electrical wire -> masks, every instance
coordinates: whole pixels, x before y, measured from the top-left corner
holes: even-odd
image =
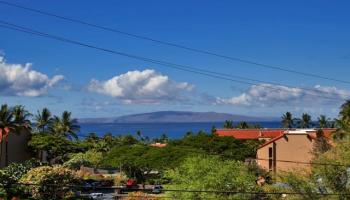
[[[202,75],[209,77],[225,80],[242,84],[251,85],[256,85],[256,83],[224,77],[222,73],[219,73],[192,67],[172,63],[139,56],[117,51],[99,47],[89,44],[84,43],[77,41],[53,35],[41,32],[11,23],[0,20],[0,24],[1,23],[6,25],[0,25],[0,29],[1,28],[9,29],[34,35],[49,38],[56,40],[81,46],[98,50],[134,59],[140,60],[151,63],[184,71]],[[299,87],[301,93],[312,96],[315,96],[336,101],[343,100],[343,99],[320,95],[318,93],[328,94],[331,95],[330,93],[318,90],[311,89],[307,88],[303,88]],[[283,89],[274,87],[270,85],[258,85],[261,87],[270,89],[270,91],[284,91]],[[249,80],[259,81],[260,80],[251,79],[243,77],[235,77],[237,78]],[[288,86],[279,84],[279,86],[290,87],[294,86]],[[307,91],[311,91],[313,93],[307,93]],[[349,96],[343,97],[344,98],[350,98]],[[233,76],[231,75],[224,75],[227,76]],[[261,80],[260,83],[264,83]]]
[[[84,25],[102,30],[124,35],[135,38],[149,41],[157,43],[164,45],[178,48],[194,52],[217,57],[232,61],[244,63],[270,69],[282,71],[299,75],[310,77],[338,82],[343,83],[350,84],[350,81],[332,78],[312,73],[303,72],[295,70],[285,68],[280,66],[276,66],[270,65],[235,57],[224,55],[206,50],[199,49],[164,41],[144,36],[123,31],[117,29],[99,25],[91,23],[81,20],[58,15],[41,10],[27,7],[17,4],[5,1],[0,0],[1,4],[33,12],[43,15],[57,18],[63,20]]]
[[[262,194],[271,195],[281,195],[285,194],[294,195],[307,195],[310,193],[304,192],[274,192],[252,191],[248,191],[240,190],[236,191],[224,190],[213,190],[191,189],[163,189],[160,191],[167,192],[192,193],[206,193],[225,194],[229,195],[236,194],[243,194],[264,195]],[[75,185],[69,184],[65,185],[55,184],[44,184],[45,186],[52,187],[65,187],[69,188],[102,189],[126,189],[121,187],[115,186],[106,187],[96,186]],[[350,193],[316,193],[316,195],[327,196],[350,196]],[[126,190],[131,191],[141,191],[150,192],[154,189],[131,188],[127,188]],[[41,184],[27,183],[14,183],[10,185],[14,185],[35,186],[42,186]]]

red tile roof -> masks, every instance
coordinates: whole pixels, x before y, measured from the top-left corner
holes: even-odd
[[[264,138],[274,138],[280,136],[286,130],[284,129],[218,129],[217,128],[216,133],[218,136],[230,136],[235,138],[239,140],[255,139]]]

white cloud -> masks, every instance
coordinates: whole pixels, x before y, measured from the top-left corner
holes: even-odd
[[[301,88],[295,87],[289,87],[277,85],[267,84],[252,85],[248,90],[237,96],[229,98],[222,98],[218,97],[216,100],[216,104],[228,104],[242,106],[260,106],[285,105],[289,105],[301,103],[304,105],[308,104],[312,105],[316,105],[325,104],[336,101],[340,102],[346,99],[350,98],[350,91],[339,89],[335,87],[324,87],[317,85],[312,88],[306,90]]]
[[[23,65],[19,64],[12,64],[6,63],[5,59],[0,56],[0,94],[6,96],[25,96],[34,97],[46,94],[48,89],[64,78],[62,75],[57,75],[51,78],[49,78],[46,74],[36,71],[31,68],[32,64],[28,63]]]
[[[186,82],[179,83],[169,79],[169,77],[158,73],[153,70],[147,69],[142,71],[134,70],[136,71],[130,71],[126,73],[115,76],[108,80],[102,81],[94,79],[91,80],[87,90],[95,92],[120,99],[125,103],[157,103],[165,101],[179,101],[184,100],[184,93],[192,90],[194,86]]]

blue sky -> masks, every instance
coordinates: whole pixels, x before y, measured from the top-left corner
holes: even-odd
[[[25,34],[0,28],[0,48],[3,60],[0,64],[0,73],[14,75],[12,79],[0,74],[0,103],[23,104],[32,112],[48,106],[55,114],[67,110],[72,111],[75,117],[104,117],[163,110],[211,111],[260,116],[279,116],[288,109],[297,115],[303,112],[308,112],[315,116],[323,113],[332,117],[336,116],[340,105],[350,94],[350,84],[342,83],[292,74],[187,51],[96,29],[21,10],[0,4],[0,19],[5,21],[102,47],[128,53],[233,75],[242,76],[278,84],[265,86],[260,84],[251,86],[184,72],[149,63]],[[348,80],[350,57],[350,27],[348,23],[350,18],[349,1],[157,1],[10,1],[25,6],[145,36],[231,56],[303,72],[312,73],[343,80]],[[316,95],[305,95],[301,88],[309,88],[339,99],[335,101],[320,98]],[[32,63],[31,68],[25,69],[25,63]],[[278,88],[278,92],[269,90],[272,86]],[[286,85],[294,87],[283,87],[279,85]]]

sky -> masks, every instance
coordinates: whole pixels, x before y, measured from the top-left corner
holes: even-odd
[[[297,116],[305,112],[309,113],[315,118],[322,113],[330,117],[336,117],[339,111],[339,106],[350,97],[350,84],[324,79],[300,75],[194,52],[134,38],[86,26],[0,4],[0,20],[99,47],[125,53],[221,73],[230,77],[239,76],[260,81],[249,84],[244,84],[188,72],[126,57],[11,30],[0,28],[0,104],[6,103],[10,105],[22,104],[30,111],[34,113],[47,106],[53,113],[58,114],[66,110],[71,111],[74,117],[107,117],[138,113],[168,110],[205,112],[210,111],[256,116],[280,116],[288,110]],[[350,57],[349,1],[217,1],[195,0],[163,1],[159,0],[139,1],[67,1],[11,0],[11,2],[24,6],[146,37],[229,56],[305,73],[310,73],[330,78],[348,81]]]

